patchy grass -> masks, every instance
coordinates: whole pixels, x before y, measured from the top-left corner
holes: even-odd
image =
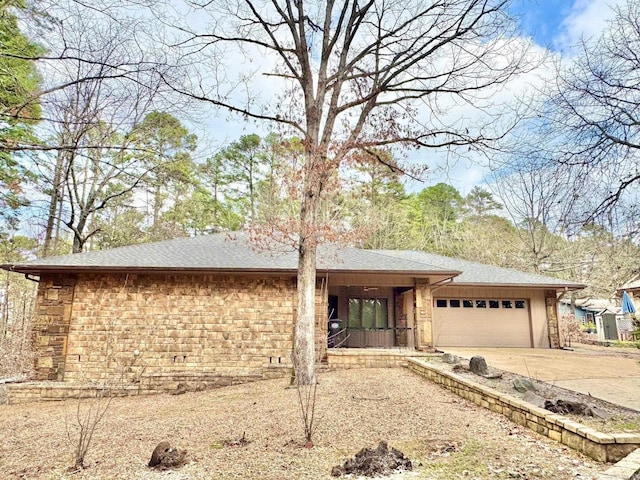
[[[633,348],[640,349],[640,341],[610,341],[609,343],[611,346],[625,348]]]
[[[473,439],[467,444],[462,446],[461,448],[443,452],[437,452],[434,460],[426,462],[423,467],[424,473],[431,475],[439,479],[459,478],[462,476],[472,478],[488,478],[489,472],[486,461],[481,453],[483,449],[482,443],[477,440]]]
[[[627,432],[636,433],[640,432],[640,420],[635,420],[631,421],[627,419],[622,419],[613,417],[608,420],[611,422],[611,426],[614,431]]]
[[[72,463],[73,446],[66,437],[65,411],[73,402],[0,406],[0,479],[164,479],[243,479],[277,480],[298,479],[329,479],[331,468],[342,463],[364,447],[374,448],[381,439],[399,449],[414,462],[417,471],[399,474],[392,478],[505,478],[511,472],[529,472],[527,478],[564,480],[595,477],[607,468],[546,438],[516,426],[503,417],[478,407],[403,369],[368,369],[325,373],[320,376],[317,407],[322,417],[311,449],[303,448],[304,437],[295,390],[287,388],[289,379],[265,381],[176,396],[163,395],[114,399],[103,422],[97,430],[83,470],[69,476],[65,469]],[[186,465],[173,472],[157,472],[146,467],[155,446],[162,440],[188,452]]]

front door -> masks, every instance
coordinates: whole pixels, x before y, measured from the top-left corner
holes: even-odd
[[[618,334],[615,315],[606,313],[602,315],[604,334],[605,340],[618,340]]]

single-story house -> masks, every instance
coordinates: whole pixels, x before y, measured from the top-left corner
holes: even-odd
[[[257,250],[243,233],[187,238],[35,260],[23,263],[2,265],[5,270],[22,273],[39,283],[33,334],[37,352],[36,379],[70,382],[97,381],[118,376],[152,390],[166,382],[193,379],[219,384],[267,377],[289,365],[296,311],[296,282],[297,254],[291,249]],[[317,339],[327,347],[327,319],[341,320],[348,333],[344,347],[375,348],[396,348],[427,351],[449,346],[559,348],[557,301],[558,293],[585,287],[581,284],[415,251],[370,250],[321,245],[317,265]]]

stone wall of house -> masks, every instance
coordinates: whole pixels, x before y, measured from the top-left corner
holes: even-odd
[[[415,288],[416,292],[416,348],[419,350],[428,350],[433,348],[433,336],[432,323],[433,319],[432,302],[432,293],[427,281],[417,279]]]
[[[169,390],[175,388],[197,388],[211,384],[226,384],[259,379],[289,373],[295,305],[295,278],[183,274],[167,275],[83,274],[75,282],[71,318],[66,346],[63,381],[68,382],[107,381],[113,383],[138,384],[142,390]],[[50,280],[43,278],[40,295],[46,297]]]
[[[33,344],[36,354],[34,369],[36,380],[62,380],[65,369],[65,361],[67,346],[67,339],[72,311],[72,306],[74,295],[75,278],[71,276],[51,275],[41,279],[39,286],[36,302],[35,318],[32,333]]]
[[[555,349],[563,347],[560,340],[558,314],[558,304],[557,295],[555,290],[547,290],[545,293],[545,301],[547,322],[548,326],[549,346]]]

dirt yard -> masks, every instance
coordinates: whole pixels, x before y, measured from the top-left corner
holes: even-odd
[[[343,463],[363,447],[375,447],[381,439],[400,450],[414,462],[414,471],[394,476],[399,479],[488,479],[592,479],[607,468],[565,447],[513,424],[501,416],[478,407],[403,369],[371,369],[325,373],[320,376],[317,411],[320,416],[313,449],[305,449],[295,389],[288,389],[286,380],[265,381],[196,393],[113,399],[103,423],[99,425],[86,459],[88,468],[76,473],[68,473],[66,469],[72,464],[75,434],[74,419],[78,402],[42,403],[0,407],[0,479],[266,479],[329,479],[332,467]],[[167,441],[178,448],[187,450],[187,464],[174,471],[156,471],[146,467],[152,452],[160,441]],[[239,442],[243,436],[248,443]]]

